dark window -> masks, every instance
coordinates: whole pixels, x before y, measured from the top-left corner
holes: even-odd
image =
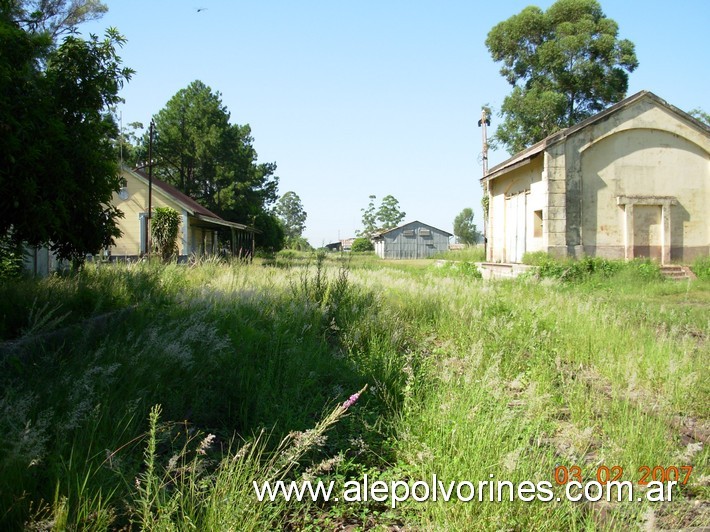
[[[534,210],[533,231],[533,237],[542,237],[543,231],[543,223],[542,210]]]

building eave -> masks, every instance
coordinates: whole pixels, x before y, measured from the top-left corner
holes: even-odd
[[[602,111],[581,121],[574,125],[554,133],[545,138],[490,169],[488,173],[480,179],[482,185],[513,170],[529,164],[535,158],[550,147],[563,141],[580,130],[598,122],[644,98],[650,99],[660,106],[676,114],[681,118],[689,122],[695,127],[700,129],[707,134],[710,134],[710,128],[684,111],[670,104],[655,94],[647,90],[642,90],[622,100]]]

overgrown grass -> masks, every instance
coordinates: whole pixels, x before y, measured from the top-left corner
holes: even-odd
[[[699,279],[710,280],[710,255],[705,257],[698,257],[693,263],[691,269]]]
[[[469,262],[485,262],[485,251],[483,245],[474,245],[472,246],[467,246],[462,249],[450,250],[432,255],[429,259],[438,259]]]
[[[563,281],[577,282],[617,277],[625,278],[631,281],[659,281],[663,279],[658,263],[648,259],[637,259],[630,261],[611,260],[598,257],[585,257],[579,260],[569,259],[556,259],[543,252],[528,252],[523,257],[523,263],[534,266],[532,274],[544,278],[559,279]]]
[[[652,510],[654,522],[670,529],[704,524],[695,501],[708,501],[708,451],[683,432],[683,423],[707,424],[710,283],[667,283],[645,274],[641,263],[607,275],[604,264],[588,263],[575,283],[539,276],[510,282],[482,283],[458,269],[436,268],[430,263],[393,267],[388,262],[319,255],[297,256],[250,264],[206,262],[193,266],[136,265],[89,269],[76,276],[23,282],[3,287],[4,299],[15,302],[21,316],[6,337],[31,336],[111,309],[134,305],[136,309],[98,336],[89,328],[71,328],[60,347],[5,356],[0,362],[0,528],[52,529],[241,530],[403,526],[418,529],[604,529],[643,528]],[[388,502],[257,502],[252,481],[318,479],[342,484],[348,480],[430,480],[435,473],[441,481],[553,481],[554,467],[579,465],[590,480],[599,465],[623,465],[625,479],[637,481],[641,465],[694,465],[691,482],[679,491],[673,505],[614,504],[601,511],[597,505],[563,502],[406,502],[392,509]],[[342,408],[348,396],[369,386],[354,406]]]

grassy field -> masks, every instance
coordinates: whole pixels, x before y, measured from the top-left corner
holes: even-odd
[[[91,266],[76,276],[8,282],[0,285],[0,472],[0,528],[43,530],[248,530],[285,529],[564,530],[669,529],[710,525],[710,386],[710,281],[669,282],[627,268],[566,282],[534,276],[513,281],[483,283],[466,267],[437,267],[433,261],[385,262],[368,255],[317,260],[294,254],[248,264]],[[555,467],[579,467],[582,480],[594,480],[601,467],[622,466],[624,479],[638,483],[644,467],[694,466],[688,482],[674,490],[673,502],[514,502],[406,501],[392,508],[388,501],[257,502],[253,481],[319,479],[343,484],[350,480],[426,482],[434,476],[443,481],[554,481]],[[342,405],[359,390],[363,392],[355,404]]]

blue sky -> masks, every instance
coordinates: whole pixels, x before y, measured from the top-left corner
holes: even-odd
[[[405,221],[418,220],[451,232],[454,218],[464,207],[472,207],[480,225],[481,130],[477,126],[481,105],[488,103],[497,111],[510,89],[484,46],[486,35],[493,26],[531,4],[547,8],[553,1],[501,0],[489,3],[470,0],[249,1],[237,0],[105,0],[110,10],[101,20],[82,26],[81,32],[102,34],[106,27],[115,26],[129,40],[119,55],[137,73],[121,93],[126,102],[120,108],[124,125],[136,121],[147,124],[177,91],[198,79],[220,93],[234,123],[251,125],[260,162],[277,162],[280,194],[293,189],[300,197],[308,214],[305,235],[313,246],[352,236],[361,226],[361,209],[367,206],[369,195],[394,195],[407,215]],[[604,13],[618,22],[621,36],[634,42],[640,67],[630,75],[629,94],[648,89],[685,111],[699,107],[710,113],[707,39],[710,26],[710,1],[694,0],[630,2],[602,0]],[[507,159],[507,152],[490,152],[490,166]],[[500,118],[493,116],[492,133]]]

